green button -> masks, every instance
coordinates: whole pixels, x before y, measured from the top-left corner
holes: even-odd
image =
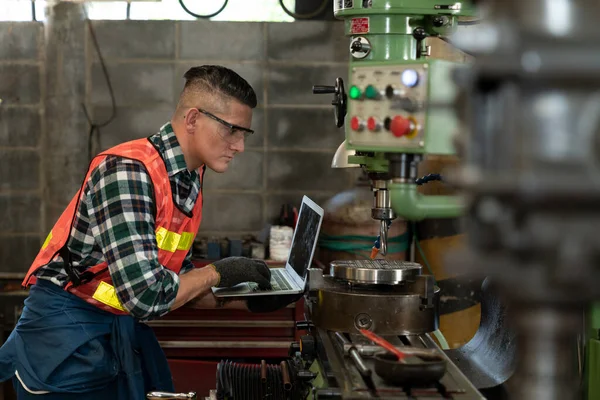
[[[379,90],[378,90],[372,85],[368,85],[365,91],[365,94],[368,99],[377,99],[379,96]]]
[[[356,86],[352,86],[349,91],[349,95],[351,99],[358,99],[361,97],[361,93],[360,89]]]

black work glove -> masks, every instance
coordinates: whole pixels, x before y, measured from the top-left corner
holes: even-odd
[[[267,296],[249,297],[247,301],[247,306],[248,310],[254,313],[262,313],[273,312],[283,308],[292,303],[302,299],[303,293],[298,294],[279,295],[273,296]]]
[[[243,282],[256,282],[261,289],[269,289],[270,285],[271,273],[269,268],[265,262],[261,260],[252,259],[244,257],[229,257],[214,262],[211,264],[220,277],[219,281],[216,286],[220,288],[227,287],[231,287]]]

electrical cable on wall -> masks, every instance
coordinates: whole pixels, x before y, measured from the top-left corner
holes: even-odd
[[[211,18],[219,14],[224,10],[228,3],[228,0],[225,0],[222,6],[215,12],[211,14],[203,15],[197,14],[188,9],[185,4],[183,0],[179,0],[179,2],[182,8],[190,15],[196,18],[207,19]]]
[[[285,13],[290,16],[296,19],[311,19],[323,13],[329,4],[329,0],[324,0],[318,8],[314,11],[310,13],[302,14],[295,13],[290,11],[285,5],[282,0],[279,0],[279,3]]]
[[[111,100],[111,116],[101,123],[95,123],[91,118],[86,107],[85,103],[82,103],[82,107],[87,120],[90,126],[90,130],[88,136],[88,158],[90,162],[93,157],[93,142],[95,137],[98,142],[98,147],[100,147],[100,129],[111,123],[116,117],[117,112],[116,107],[116,102],[114,93],[109,74],[104,61],[91,20],[90,20],[84,6],[84,12],[89,31],[97,54],[99,59],[109,92]]]

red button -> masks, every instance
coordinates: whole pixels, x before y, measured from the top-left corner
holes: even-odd
[[[361,129],[361,122],[359,118],[355,116],[351,118],[351,129],[355,131],[357,131]]]
[[[407,135],[411,132],[411,121],[407,119],[400,116],[395,116],[392,120],[390,126],[390,130],[395,137],[401,137]]]
[[[371,131],[376,131],[380,129],[380,124],[376,118],[372,117],[369,117],[367,121],[367,128]]]

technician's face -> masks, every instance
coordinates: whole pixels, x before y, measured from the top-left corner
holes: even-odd
[[[225,172],[228,168],[235,155],[244,151],[245,140],[252,132],[250,128],[252,120],[252,109],[246,105],[235,100],[229,100],[221,112],[207,109],[193,109],[189,111],[198,113],[196,128],[191,143],[191,150],[196,154],[197,158],[201,159],[207,167],[216,172]]]

